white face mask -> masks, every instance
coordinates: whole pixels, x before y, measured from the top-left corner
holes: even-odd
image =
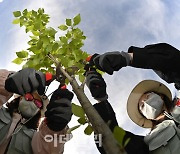
[[[149,99],[142,101],[145,103],[139,107],[140,110],[143,115],[148,119],[154,119],[158,117],[162,111],[163,105],[164,102],[160,96],[152,92],[153,93],[149,93],[148,98]]]
[[[19,109],[20,112],[23,117],[27,119],[33,117],[39,110],[39,109],[35,104],[33,101],[26,101],[24,97],[23,96],[21,101],[20,99],[18,110]]]

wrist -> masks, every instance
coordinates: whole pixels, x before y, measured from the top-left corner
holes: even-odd
[[[108,95],[107,94],[103,97],[99,98],[95,98],[98,102],[98,103],[106,101],[108,99]]]
[[[133,57],[133,54],[131,53],[129,53],[122,51],[120,53],[126,60],[126,62],[127,66],[131,65]]]

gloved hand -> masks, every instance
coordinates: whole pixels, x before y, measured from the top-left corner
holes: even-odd
[[[6,80],[5,83],[5,89],[10,92],[18,94],[23,95],[26,93],[30,93],[36,90],[37,90],[40,95],[42,95],[44,93],[45,87],[45,76],[42,72],[34,70],[35,69],[30,68],[26,68],[14,73],[9,75]]]
[[[97,100],[102,101],[107,100],[108,96],[106,92],[106,84],[104,80],[100,74],[94,70],[90,71],[89,70],[86,74],[86,84],[90,91],[93,97]]]
[[[97,55],[97,56],[93,58],[93,61],[97,68],[111,75],[113,74],[113,71],[117,71],[123,67],[128,66],[130,64],[131,58],[129,54],[125,52],[121,52],[115,51],[117,52],[108,52],[101,55]]]
[[[45,114],[47,121],[47,125],[51,130],[55,131],[59,131],[65,128],[65,127],[71,119],[72,115],[72,113],[71,102],[73,98],[73,93],[66,89],[62,89],[58,88],[60,89],[55,90],[51,97],[50,102],[47,106],[47,112],[46,110]]]

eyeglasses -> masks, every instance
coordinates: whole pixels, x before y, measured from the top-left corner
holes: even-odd
[[[43,102],[37,99],[35,99],[33,95],[29,93],[28,93],[24,95],[25,100],[28,101],[33,101],[38,108],[41,108],[43,103],[41,103]]]

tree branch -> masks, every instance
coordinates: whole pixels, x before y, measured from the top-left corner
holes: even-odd
[[[75,78],[73,78],[59,65],[61,71],[68,79],[69,80],[74,92],[76,95],[86,114],[88,118],[91,123],[93,128],[97,135],[98,134],[102,134],[103,139],[103,143],[102,144],[107,154],[125,154],[125,152],[121,149],[108,126],[107,125],[90,102],[83,90],[78,84]],[[48,54],[48,57],[54,61],[57,66],[59,63],[51,54]]]

